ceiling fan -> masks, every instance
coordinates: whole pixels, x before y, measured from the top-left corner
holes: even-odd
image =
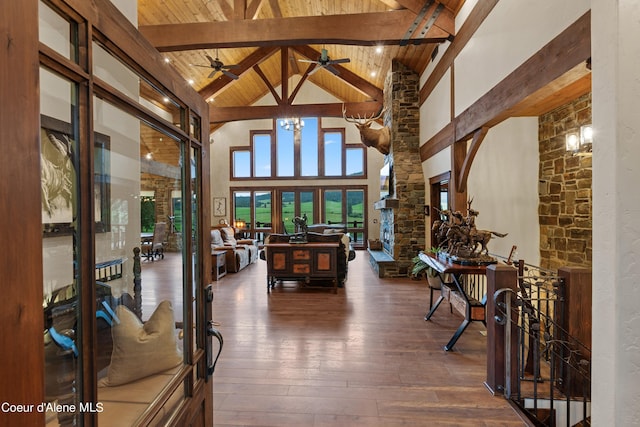
[[[237,80],[239,77],[227,70],[238,67],[237,64],[230,65],[226,65],[218,58],[218,54],[216,49],[216,59],[205,53],[205,56],[208,60],[210,64],[208,65],[192,64],[193,66],[209,68],[213,69],[207,78],[213,78],[217,72],[221,72],[228,77],[232,79]]]
[[[338,70],[332,66],[333,64],[350,63],[350,58],[344,58],[332,60],[328,55],[328,52],[324,47],[321,51],[321,55],[319,59],[315,60],[299,59],[300,62],[305,62],[318,64],[315,68],[309,72],[309,76],[313,74],[322,68],[326,69],[335,75],[339,75],[340,74]]]

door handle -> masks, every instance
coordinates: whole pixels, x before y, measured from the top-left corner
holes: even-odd
[[[205,303],[206,311],[207,325],[206,331],[207,337],[206,351],[207,363],[207,379],[214,373],[215,367],[222,351],[224,341],[221,332],[215,328],[211,313],[212,309],[213,293],[212,285],[208,285],[206,289]],[[213,337],[217,338],[219,345],[217,355],[213,359]]]
[[[207,376],[210,377],[214,373],[215,367],[220,356],[223,346],[224,341],[221,332],[217,329],[213,327],[213,320],[208,322],[207,334],[209,338],[208,341],[208,352],[207,350],[208,357]],[[214,337],[218,340],[219,346],[217,354],[214,360],[212,357],[212,337]]]

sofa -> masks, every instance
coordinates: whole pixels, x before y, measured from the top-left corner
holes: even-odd
[[[338,286],[343,288],[347,277],[348,269],[348,262],[355,259],[356,254],[351,244],[349,235],[344,233],[338,232],[322,233],[308,232],[306,235],[306,241],[311,243],[316,242],[339,242],[339,249],[337,258],[338,280]],[[271,234],[265,238],[264,243],[266,245],[270,243],[288,243],[292,240],[303,237],[301,232],[296,234]],[[260,259],[265,260],[267,259],[265,251],[268,249],[265,247],[260,253]]]
[[[235,229],[230,226],[222,225],[224,226],[216,226],[211,228],[211,251],[225,251],[226,271],[236,273],[240,271],[257,260],[259,250],[256,241],[252,239],[237,239]]]

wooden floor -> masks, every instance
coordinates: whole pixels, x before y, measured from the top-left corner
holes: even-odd
[[[224,337],[225,345],[214,376],[214,421],[216,426],[510,426],[525,425],[502,397],[492,396],[484,386],[486,364],[484,327],[476,322],[469,327],[452,352],[442,350],[461,320],[457,313],[451,314],[444,304],[428,323],[423,320],[429,297],[426,283],[407,279],[378,279],[368,264],[367,253],[359,251],[355,260],[351,262],[346,286],[335,295],[328,290],[299,289],[295,283],[287,282],[268,294],[266,288],[266,263],[261,260],[236,274],[229,274],[214,284],[214,318]]]

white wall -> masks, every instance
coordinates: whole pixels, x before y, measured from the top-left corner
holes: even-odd
[[[473,199],[472,207],[481,213],[476,220],[477,229],[485,229],[509,234],[504,238],[493,238],[489,244],[489,252],[504,256],[508,256],[512,246],[516,244],[519,258],[530,264],[539,265],[540,257],[539,253],[538,182],[539,157],[538,150],[538,117],[510,119],[490,129],[477,153],[468,178],[468,197]]]
[[[590,0],[574,0],[558,2],[553,0],[526,2],[519,0],[503,0],[498,3],[455,60],[454,75],[446,74],[420,108],[420,140],[423,145],[450,122],[446,118],[453,103],[454,116],[457,116],[586,12],[590,6]],[[510,233],[505,239],[494,239],[490,244],[490,251],[502,255],[508,255],[512,245],[517,245],[519,256],[527,262],[534,264],[539,263],[539,228],[537,215],[538,195],[538,143],[537,118],[524,119],[512,119],[490,130],[475,158],[468,180],[468,195],[474,198],[473,208],[481,212],[476,224],[481,228]],[[446,149],[422,163],[429,198],[429,178],[452,169],[450,149]],[[460,29],[477,1],[467,1],[456,18],[456,30]],[[420,78],[423,83],[435,64],[431,64]],[[455,99],[451,99],[451,78],[453,82]],[[443,56],[439,53],[437,61]]]
[[[593,164],[593,316],[592,423],[596,426],[640,426],[640,406],[637,399],[640,382],[640,355],[638,348],[640,333],[638,310],[640,303],[640,225],[640,193],[637,188],[640,177],[638,162],[640,158],[640,116],[638,110],[640,99],[640,46],[640,3],[635,1],[592,0],[593,8],[591,17],[593,66],[592,84],[594,143]]]
[[[226,123],[212,134],[213,142],[211,146],[211,197],[225,197],[227,201],[227,219],[230,220],[230,200],[229,186],[256,187],[264,187],[268,182],[261,178],[254,181],[230,181],[230,161],[229,148],[233,146],[249,146],[250,130],[271,130],[273,126],[273,120],[252,120]],[[371,148],[366,148],[367,158],[367,179],[357,180],[324,179],[320,181],[323,185],[369,185],[367,214],[369,237],[376,238],[379,234],[379,212],[373,209],[373,203],[379,199],[379,171],[384,161],[384,156],[376,150]],[[294,104],[321,103],[339,103],[339,100],[307,80],[296,96]],[[351,144],[360,143],[359,133],[354,125],[346,122],[341,118],[322,118],[321,126],[327,128],[345,128],[345,142]],[[267,185],[294,187],[301,184],[299,180],[276,180]],[[274,101],[271,94],[267,94],[253,105],[273,105]],[[301,77],[293,75],[288,86],[294,87]],[[302,184],[317,185],[319,181],[306,181]],[[221,217],[212,217],[212,223],[217,224]]]
[[[466,46],[455,60],[455,116],[459,114],[471,105],[521,64],[589,10],[590,0],[539,0],[534,2],[519,0],[500,0]]]

